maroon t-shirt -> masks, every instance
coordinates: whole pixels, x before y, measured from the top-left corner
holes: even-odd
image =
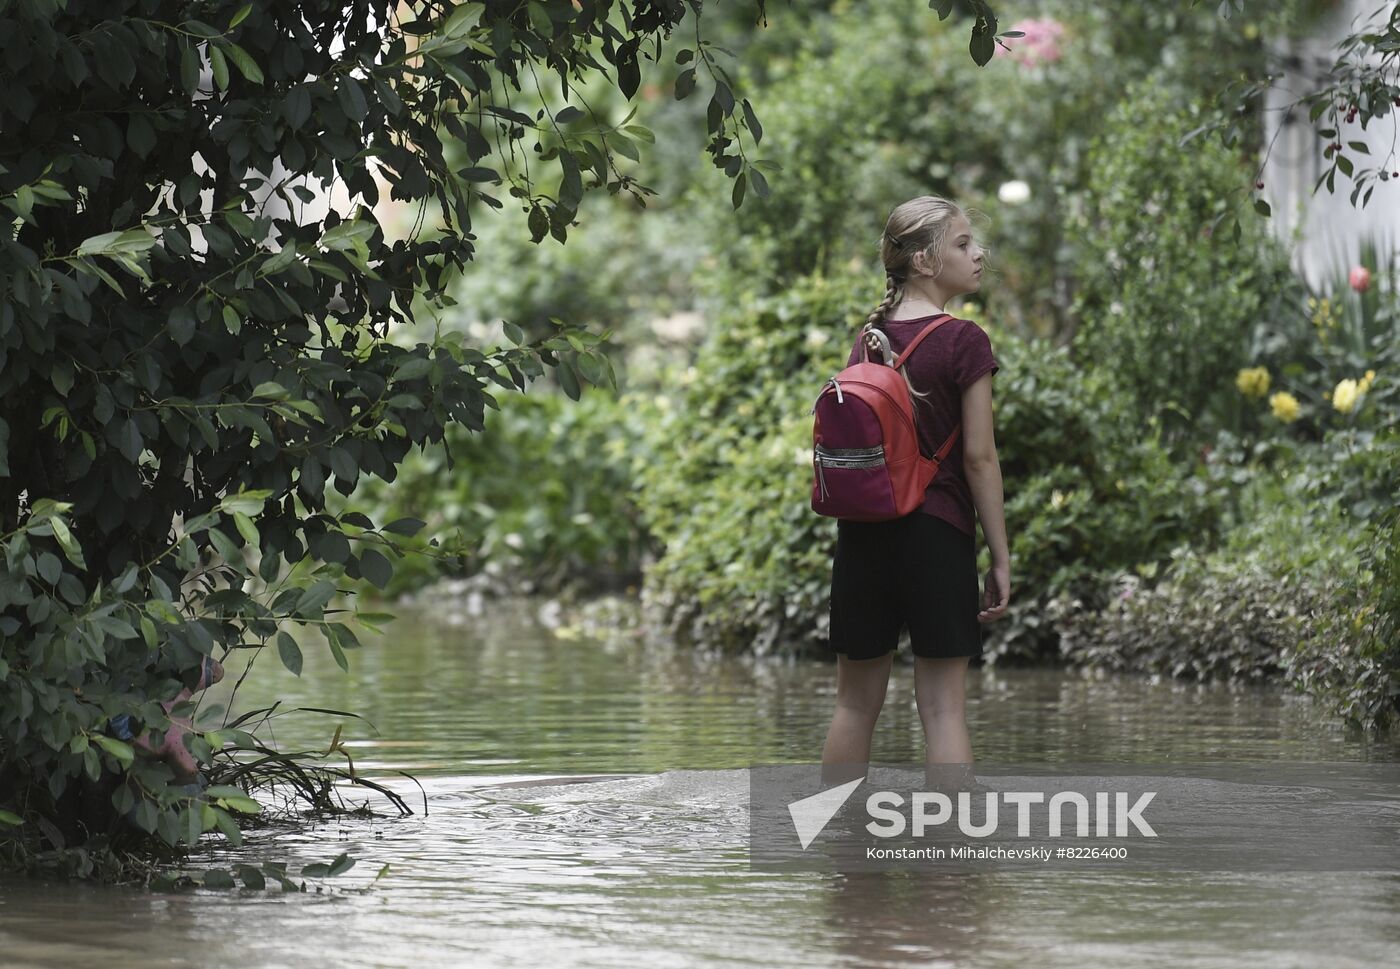
[[[906,363],[906,371],[915,389],[928,394],[927,398],[914,398],[916,426],[923,455],[932,457],[942,445],[962,417],[961,392],[985,374],[998,371],[987,333],[973,321],[952,318],[940,325],[917,348]],[[919,511],[946,520],[967,534],[975,536],[975,508],[963,468],[963,439],[961,434],[928,487]],[[886,320],[882,327],[897,355],[937,314],[913,320]],[[848,358],[848,367],[860,359],[862,341],[858,338]]]

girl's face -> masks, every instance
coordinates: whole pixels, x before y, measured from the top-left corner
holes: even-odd
[[[932,281],[942,289],[952,293],[963,294],[976,292],[980,289],[983,249],[973,237],[967,217],[959,216],[954,221],[943,247],[942,258],[942,271]],[[927,271],[932,267],[925,264],[917,267]],[[915,256],[922,265],[923,260]]]
[[[963,293],[977,292],[980,287],[983,250],[972,235],[970,224],[966,218],[960,216],[955,220],[950,233],[950,239],[945,246],[943,271],[941,281],[944,285]]]

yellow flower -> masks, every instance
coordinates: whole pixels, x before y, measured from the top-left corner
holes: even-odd
[[[1368,370],[1358,383],[1358,388],[1360,392],[1364,394],[1370,389],[1375,377],[1375,370]]]
[[[1266,395],[1270,384],[1270,376],[1266,367],[1261,366],[1257,367],[1241,369],[1237,374],[1236,385],[1240,392],[1247,397],[1254,397],[1261,398]]]
[[[1320,331],[1319,335],[1325,338],[1327,330],[1335,328],[1339,322],[1330,299],[1325,298],[1319,303],[1315,303],[1310,300],[1310,306],[1315,307],[1310,315],[1312,324]]]
[[[1297,419],[1299,412],[1298,402],[1294,396],[1287,392],[1280,391],[1275,393],[1268,399],[1273,415],[1285,423],[1290,423]]]
[[[1348,413],[1354,409],[1359,394],[1357,381],[1353,379],[1344,379],[1339,382],[1333,392],[1332,398],[1333,406],[1342,413]]]

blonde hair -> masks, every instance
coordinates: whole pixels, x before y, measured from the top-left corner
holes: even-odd
[[[955,202],[939,196],[927,195],[914,198],[900,204],[889,215],[879,243],[880,256],[886,275],[886,291],[883,300],[867,318],[866,327],[880,329],[891,311],[903,300],[905,285],[913,268],[913,258],[918,253],[923,253],[926,260],[936,260],[934,275],[941,273],[943,268],[942,248],[956,217],[968,215]],[[928,397],[927,392],[921,393],[914,389],[905,369],[901,369],[911,394],[919,398]],[[984,246],[983,253],[991,251]]]

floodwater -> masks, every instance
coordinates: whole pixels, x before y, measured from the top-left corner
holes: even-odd
[[[302,635],[307,668],[299,679],[282,670],[270,649],[233,698],[234,714],[281,701],[267,738],[283,749],[326,749],[338,725],[357,770],[402,794],[416,814],[259,830],[236,852],[209,835],[190,867],[285,861],[292,870],[349,852],[357,866],[302,893],[208,890],[156,893],[91,885],[0,882],[0,965],[7,967],[293,966],[380,967],[815,967],[1349,966],[1389,964],[1400,942],[1400,874],[1353,872],[876,871],[762,871],[749,867],[746,767],[818,760],[832,705],[834,666],[820,662],[714,656],[674,647],[556,632],[537,619],[542,603],[495,604],[456,626],[403,606],[384,637],[350,654],[351,673],[342,673],[312,633]],[[973,668],[968,681],[968,718],[978,763],[1225,761],[1400,762],[1394,741],[1365,744],[1278,686],[1225,686],[1036,670]],[[871,757],[878,762],[918,762],[923,750],[910,669],[897,663]],[[299,706],[357,712],[364,720],[291,710]],[[215,697],[227,701],[238,670],[232,669]]]

